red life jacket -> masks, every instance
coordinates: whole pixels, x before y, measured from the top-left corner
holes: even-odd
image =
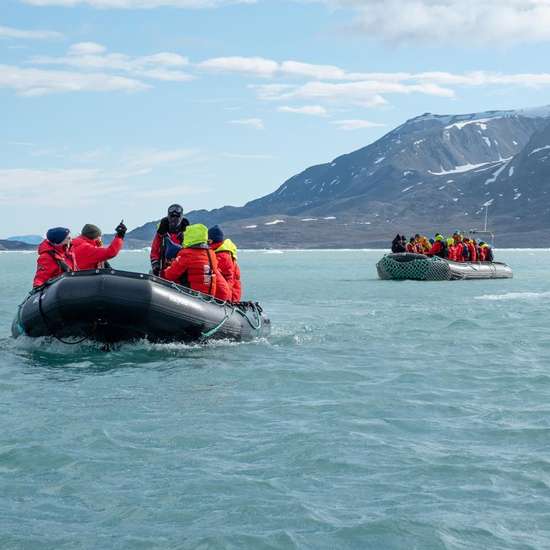
[[[229,239],[221,242],[211,244],[211,249],[215,251],[220,273],[227,282],[231,293],[229,300],[235,302],[239,302],[241,299],[242,288],[240,274],[240,269],[236,259],[236,247]]]
[[[470,241],[467,245],[469,250],[470,256],[469,262],[477,262],[477,253],[475,245],[471,242]]]
[[[176,282],[193,290],[214,296],[216,293],[216,273],[218,270],[217,262],[215,254],[208,247],[208,245],[200,245],[196,247],[183,248],[168,268],[164,270],[161,276],[168,280]]]
[[[37,268],[33,283],[33,287],[38,287],[66,272],[77,271],[78,269],[75,257],[70,245],[54,245],[45,239],[38,247],[38,251]]]
[[[104,267],[104,262],[115,257],[119,252],[123,245],[123,239],[117,236],[113,240],[109,246],[104,247],[98,239],[91,239],[81,235],[72,241],[75,257],[80,270],[95,269],[100,269]]]
[[[240,302],[242,293],[241,276],[240,268],[237,262],[235,260],[235,268],[233,284],[232,301],[235,302]]]

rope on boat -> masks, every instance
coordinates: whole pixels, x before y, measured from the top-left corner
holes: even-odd
[[[214,327],[208,331],[201,333],[200,340],[204,341],[210,338],[216,334],[225,324],[233,315],[235,311],[235,308],[230,308],[230,313],[228,314],[226,309],[224,305],[225,316],[223,320]]]

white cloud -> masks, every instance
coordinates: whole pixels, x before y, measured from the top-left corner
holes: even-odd
[[[118,9],[149,9],[163,7],[171,7],[189,9],[214,8],[225,5],[242,3],[247,4],[253,4],[257,0],[21,0],[27,4],[37,6],[54,6],[73,7],[81,5],[87,5],[92,7],[105,9],[109,8]]]
[[[376,107],[388,103],[382,94],[402,94],[419,93],[444,97],[454,97],[453,90],[431,83],[409,84],[387,81],[371,81],[336,83],[319,82],[315,81],[292,87],[278,88],[260,85],[255,87],[261,99],[281,101],[292,99],[329,101],[330,102],[343,102],[365,107]]]
[[[348,119],[346,120],[341,120],[331,121],[331,123],[337,126],[339,130],[344,130],[348,131],[361,129],[381,127],[386,126],[383,124],[375,123],[367,120],[353,119]]]
[[[101,54],[106,52],[106,47],[100,44],[93,42],[82,42],[71,45],[68,51],[69,55],[76,55],[80,56],[85,55],[90,55]]]
[[[23,168],[9,169],[0,169],[0,205],[10,205],[25,204],[32,206],[48,206],[54,208],[63,208],[68,204],[86,205],[101,202],[107,197],[117,197],[126,199],[167,197],[183,193],[187,195],[209,191],[204,185],[171,184],[168,186],[157,182],[152,187],[149,177],[140,180],[139,176],[147,175],[156,170],[160,173],[160,168],[172,168],[172,178],[178,177],[177,168],[190,163],[203,161],[207,158],[195,149],[176,149],[170,150],[148,149],[120,154],[107,159],[105,151],[93,151],[70,157],[78,161],[98,163],[99,158],[108,164],[99,168],[32,169]]]
[[[31,39],[43,40],[54,39],[58,39],[63,36],[61,33],[53,31],[39,30],[24,30],[0,25],[0,38]]]
[[[198,67],[205,70],[216,72],[222,72],[246,74],[254,75],[262,77],[270,77],[274,76],[278,69],[279,65],[276,61],[271,60],[260,57],[243,57],[233,56],[231,57],[219,57],[206,60],[198,64]]]
[[[189,64],[188,59],[178,54],[170,52],[163,52],[147,56],[132,57],[122,53],[107,53],[107,49],[103,45],[92,42],[76,43],[70,47],[66,56],[56,57],[41,56],[31,59],[32,64],[43,65],[59,65],[81,70],[121,71],[137,77],[155,80],[172,81],[188,81],[194,77],[178,69]]]
[[[312,105],[308,106],[298,107],[283,106],[279,107],[278,111],[282,112],[307,115],[314,116],[318,116],[322,117],[327,116],[327,110],[323,107],[319,105]]]
[[[86,91],[104,92],[113,91],[135,92],[150,88],[147,84],[135,79],[95,72],[85,73],[44,70],[6,65],[0,65],[0,88],[12,89],[24,96],[39,96],[51,93]]]
[[[230,124],[246,126],[259,130],[264,130],[264,125],[263,120],[259,118],[247,118],[243,119],[237,119],[229,121]]]
[[[351,7],[357,11],[355,26],[367,36],[391,42],[406,43],[419,42],[431,45],[441,43],[456,43],[467,46],[474,44],[501,44],[544,41],[550,40],[550,3],[546,0],[319,0],[332,6]]]

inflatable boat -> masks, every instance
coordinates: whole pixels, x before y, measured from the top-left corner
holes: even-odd
[[[498,262],[456,262],[436,257],[429,257],[422,254],[408,253],[391,253],[384,256],[376,265],[379,277],[385,280],[416,280],[431,281],[477,279],[496,279],[513,278],[512,270],[507,264]]]
[[[33,290],[20,306],[12,326],[12,336],[26,335],[31,337],[52,336],[67,343],[88,339],[109,344],[118,342],[145,339],[155,342],[179,341],[184,342],[197,342],[213,339],[249,340],[267,335],[270,329],[270,322],[258,304],[250,302],[235,304],[227,303],[151,275],[105,269],[66,273],[40,288]]]

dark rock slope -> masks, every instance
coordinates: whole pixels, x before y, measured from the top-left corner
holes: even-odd
[[[489,213],[489,225],[509,244],[514,246],[541,245],[540,239],[550,237],[548,188],[550,161],[550,108],[514,111],[494,111],[464,115],[435,115],[427,113],[408,121],[368,146],[324,164],[308,168],[285,182],[273,193],[248,203],[243,207],[227,207],[210,211],[194,211],[189,214],[190,220],[207,224],[222,223],[242,246],[261,247],[279,247],[373,246],[384,243],[397,232],[468,230],[482,226],[486,207]],[[138,242],[149,242],[154,232],[154,223],[149,223],[131,232],[130,237]]]

